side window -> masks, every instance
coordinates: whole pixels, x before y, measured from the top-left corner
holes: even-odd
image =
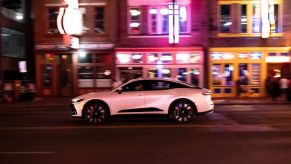
[[[170,89],[170,83],[166,81],[150,81],[148,85],[148,90],[161,90]]]
[[[173,88],[191,88],[187,86],[182,84],[171,82],[170,85],[171,90]]]
[[[123,87],[122,91],[126,91],[124,92],[129,91],[143,91],[144,89],[144,84],[140,81],[136,82],[134,82],[126,85],[126,86]]]

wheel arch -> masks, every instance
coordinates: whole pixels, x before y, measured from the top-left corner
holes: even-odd
[[[104,104],[107,108],[108,109],[108,113],[107,113],[109,117],[111,114],[111,112],[109,106],[105,101],[98,99],[92,99],[88,101],[84,104],[82,111],[82,117],[84,117],[84,114],[86,106],[90,103],[94,103],[95,102]]]
[[[180,101],[186,101],[190,103],[194,108],[194,112],[197,116],[197,112],[198,113],[196,104],[192,101],[186,98],[179,98],[177,99],[170,103],[172,104],[169,105],[168,112],[169,116],[171,114],[172,106],[176,103]]]

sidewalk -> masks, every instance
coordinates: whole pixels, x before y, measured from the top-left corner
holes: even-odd
[[[0,111],[2,109],[1,108],[12,107],[20,108],[25,107],[35,108],[40,107],[69,107],[71,102],[71,98],[69,97],[54,97],[52,98],[36,98],[35,100],[26,102],[18,102],[4,103],[0,103]],[[282,100],[284,99],[280,98],[279,97],[277,101],[272,101],[272,99],[268,97],[264,97],[266,98],[213,98],[214,104],[217,105],[269,105],[267,104],[274,105],[278,105],[283,104],[290,105],[291,108],[291,103],[290,101]]]

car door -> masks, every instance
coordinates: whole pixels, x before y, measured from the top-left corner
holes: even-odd
[[[111,96],[111,114],[123,114],[134,113],[139,112],[139,109],[143,109],[144,107],[144,97],[145,93],[144,89],[144,85],[143,81],[134,81],[122,87],[120,91],[113,92]]]
[[[163,113],[167,112],[169,104],[171,103],[175,94],[174,93],[174,89],[171,88],[170,82],[161,80],[152,80],[147,82],[145,96],[145,108],[148,108],[157,109],[154,111]]]

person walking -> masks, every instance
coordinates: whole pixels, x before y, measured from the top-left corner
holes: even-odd
[[[276,101],[278,96],[280,96],[280,86],[279,82],[276,78],[272,78],[270,84],[270,94],[272,98],[273,101]]]

